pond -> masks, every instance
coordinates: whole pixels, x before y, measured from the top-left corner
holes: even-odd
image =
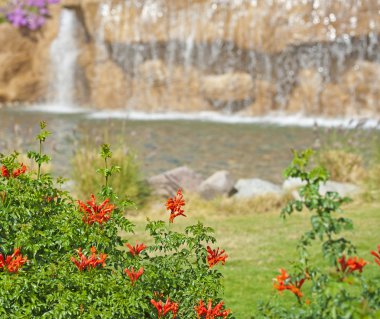
[[[54,171],[68,177],[70,172],[70,159],[78,148],[91,145],[96,147],[105,142],[128,149],[134,150],[138,155],[143,172],[146,177],[186,164],[206,177],[218,170],[228,170],[237,178],[251,178],[256,177],[279,183],[282,181],[282,172],[292,158],[291,149],[301,149],[315,146],[317,135],[327,136],[326,130],[304,127],[254,123],[220,123],[196,120],[134,120],[119,118],[95,118],[92,112],[52,113],[25,110],[17,109],[0,109],[0,152],[12,150],[24,151],[37,148],[36,136],[41,120],[46,121],[52,134],[47,143],[46,150],[53,158]]]

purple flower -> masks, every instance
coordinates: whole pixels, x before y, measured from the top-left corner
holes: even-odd
[[[22,9],[18,7],[17,7],[7,14],[7,18],[9,22],[10,22],[16,27],[22,27],[27,25],[27,16],[26,12]]]
[[[41,27],[45,23],[46,19],[49,15],[48,5],[53,4],[59,3],[59,0],[10,0],[7,6],[2,8],[0,6],[0,15],[2,11],[7,20],[17,28],[21,27],[25,27],[31,30],[35,30]]]
[[[27,27],[31,30],[36,30],[40,28],[44,23],[45,22],[45,18],[42,16],[37,15],[33,14],[29,14],[27,21]]]

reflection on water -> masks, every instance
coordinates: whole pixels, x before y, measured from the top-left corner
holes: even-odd
[[[227,124],[196,121],[136,121],[117,119],[108,120],[102,119],[91,119],[84,114],[50,114],[4,110],[0,110],[0,152],[10,149],[37,149],[37,143],[34,138],[39,128],[38,123],[43,120],[48,122],[48,128],[54,134],[48,139],[45,150],[53,157],[54,171],[69,177],[71,157],[80,144],[91,144],[95,147],[104,142],[108,142],[114,145],[119,143],[124,147],[133,149],[138,153],[145,176],[149,176],[182,165],[187,165],[200,172],[206,177],[217,170],[226,169],[238,178],[243,177],[259,177],[279,183],[282,179],[282,170],[288,165],[291,158],[291,148],[298,149],[314,146],[315,135],[312,128],[290,127],[259,124]]]

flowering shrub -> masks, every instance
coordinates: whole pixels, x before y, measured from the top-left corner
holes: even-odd
[[[169,227],[177,216],[184,216],[185,199],[180,191],[166,203],[170,211],[167,221],[148,221],[146,230],[153,239],[152,244],[136,243],[134,247],[119,235],[132,233],[133,225],[124,215],[124,210],[134,204],[127,199],[118,197],[110,186],[109,181],[119,168],[108,163],[112,155],[109,145],[104,145],[100,151],[105,166],[97,171],[104,177],[104,184],[97,195],[92,195],[88,202],[74,200],[69,193],[61,189],[63,178],[53,179],[51,175],[42,173],[41,167],[51,159],[43,152],[43,143],[49,135],[45,123],[41,123],[41,133],[37,137],[40,150],[28,152],[28,156],[36,161],[38,168],[35,172],[19,163],[17,152],[0,158],[2,172],[0,182],[0,318],[87,318],[124,319],[168,317],[193,318],[197,316],[196,306],[203,300],[213,300],[219,304],[222,290],[221,275],[216,265],[211,269],[209,265],[206,246],[216,242],[211,229],[200,223],[186,227],[184,232],[176,232]],[[231,314],[223,312],[225,318],[233,318]]]
[[[307,209],[311,214],[311,230],[306,231],[301,237],[298,244],[299,259],[293,262],[294,270],[290,273],[280,268],[280,274],[274,280],[274,287],[278,292],[289,291],[297,298],[295,304],[285,304],[275,300],[260,304],[258,314],[253,318],[380,318],[380,276],[372,280],[366,280],[364,267],[369,263],[363,259],[353,255],[356,251],[355,246],[347,239],[341,235],[343,230],[350,230],[353,226],[351,221],[343,217],[336,217],[335,215],[343,212],[341,206],[349,201],[348,197],[343,199],[337,192],[327,192],[324,196],[319,193],[319,185],[328,180],[328,172],[321,167],[309,168],[309,160],[313,153],[310,149],[301,153],[294,152],[294,159],[285,172],[286,177],[300,178],[305,184],[299,189],[300,199],[290,201],[282,211],[282,217],[288,217],[296,211],[301,212]],[[310,259],[308,248],[318,239],[322,244],[322,253],[327,263],[325,268],[316,267]],[[380,255],[373,250],[371,254],[377,259]]]
[[[17,28],[26,28],[30,30],[37,30],[45,24],[46,20],[49,16],[49,4],[57,4],[60,0],[13,0],[9,1],[8,5],[0,9],[0,21],[7,21]]]

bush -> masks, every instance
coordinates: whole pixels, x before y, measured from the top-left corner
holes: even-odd
[[[149,189],[141,174],[137,158],[133,151],[129,150],[125,151],[121,148],[117,148],[112,154],[112,158],[108,161],[110,165],[119,165],[120,169],[118,173],[114,175],[110,181],[110,185],[115,193],[127,196],[137,204],[139,205],[143,204],[149,195]],[[92,173],[92,171],[87,169],[88,166],[93,167],[101,167],[105,161],[99,155],[96,149],[87,146],[79,149],[74,155],[72,162],[72,177],[75,187],[75,191],[79,197],[87,196],[89,194],[100,188],[103,182],[101,175]]]
[[[121,168],[109,164],[111,153],[108,145],[103,145],[101,151],[104,167],[98,171],[105,179],[98,196],[91,195],[88,201],[74,201],[70,194],[60,188],[62,179],[55,180],[49,175],[42,172],[42,166],[50,160],[48,156],[42,153],[42,146],[49,134],[41,122],[41,131],[38,137],[40,145],[39,152],[29,152],[28,156],[37,162],[37,172],[32,172],[18,161],[18,153],[1,157],[0,194],[0,318],[92,318],[112,319],[172,317],[193,318],[197,315],[202,319],[209,312],[214,314],[210,318],[232,318],[219,298],[222,289],[220,272],[214,264],[226,262],[226,253],[207,246],[215,242],[212,229],[199,223],[185,228],[185,232],[174,232],[170,224],[185,215],[183,208],[185,203],[181,192],[167,202],[171,222],[157,221],[148,221],[146,229],[155,242],[147,248],[144,244],[130,244],[120,237],[120,232],[132,233],[133,225],[124,216],[124,210],[133,203],[117,196],[108,184]],[[203,302],[209,302],[207,308]]]
[[[301,237],[298,244],[299,258],[291,264],[293,269],[289,274],[285,269],[281,269],[279,274],[274,280],[274,288],[280,292],[288,291],[295,296],[295,304],[285,304],[275,301],[261,304],[256,318],[379,318],[380,314],[380,277],[373,280],[366,279],[362,273],[368,262],[354,255],[356,250],[352,242],[342,236],[342,232],[353,228],[352,221],[343,217],[337,217],[336,214],[343,213],[342,205],[350,200],[346,198],[341,198],[337,192],[328,192],[323,196],[319,194],[319,185],[328,179],[328,172],[322,167],[309,168],[309,162],[313,152],[309,150],[300,153],[294,151],[294,158],[291,164],[285,172],[286,177],[292,177],[301,178],[306,184],[299,189],[301,200],[291,200],[281,213],[284,218],[296,212],[301,212],[307,210],[311,213],[311,229],[306,231]],[[321,242],[322,253],[327,263],[327,270],[316,267],[310,257],[308,249],[317,240]],[[376,262],[380,267],[380,244],[377,252],[372,250]]]

